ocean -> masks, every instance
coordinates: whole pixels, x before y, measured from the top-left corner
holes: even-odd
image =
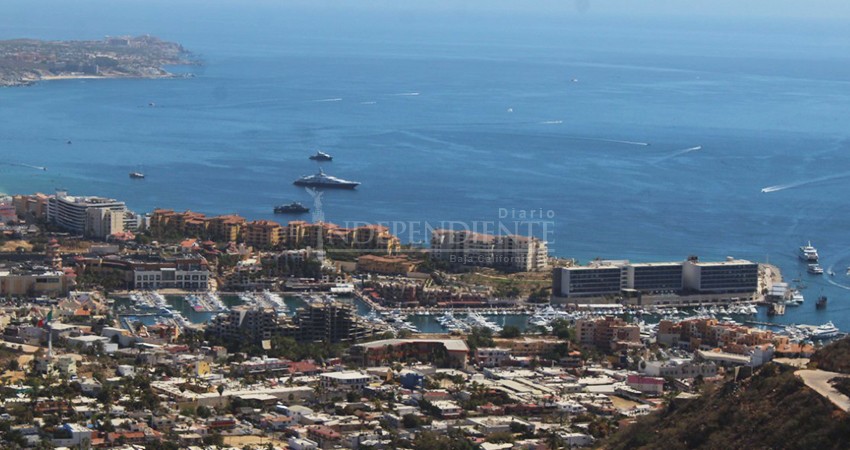
[[[649,261],[681,260],[692,254],[709,261],[732,256],[777,264],[788,279],[803,278],[807,303],[772,321],[818,324],[831,320],[844,331],[850,331],[850,248],[847,231],[850,215],[845,198],[850,185],[850,35],[837,21],[686,18],[631,18],[589,13],[545,16],[522,14],[377,11],[349,6],[341,10],[263,1],[248,7],[242,2],[74,1],[15,2],[0,17],[0,38],[97,39],[106,35],[149,34],[181,43],[204,61],[204,66],[173,68],[195,74],[195,78],[152,80],[62,80],[0,90],[0,161],[19,165],[0,165],[0,193],[52,192],[61,187],[73,194],[115,197],[140,213],[159,207],[216,214],[237,213],[252,219],[273,219],[272,206],[296,200],[312,205],[312,196],[291,181],[319,170],[307,157],[319,148],[335,156],[321,166],[328,174],[363,182],[354,192],[325,192],[321,199],[325,219],[342,225],[386,221],[409,243],[429,239],[425,231],[451,222],[476,227],[526,227],[548,240],[553,255],[585,261],[597,258]],[[822,266],[836,275],[810,276],[797,258],[797,248],[810,240],[820,250]],[[813,301],[821,294],[829,296],[829,308],[817,312]],[[143,182],[127,178],[134,169],[147,173]],[[44,172],[20,165],[48,167]]]

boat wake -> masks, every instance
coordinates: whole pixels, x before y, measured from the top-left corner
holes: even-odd
[[[593,141],[600,142],[606,142],[626,145],[641,146],[649,146],[650,143],[634,141],[623,140],[600,138],[587,137],[579,136],[564,136],[568,139]]]
[[[680,156],[689,153],[697,151],[702,150],[702,146],[696,146],[680,150],[666,156],[660,158],[655,162],[658,163]]]
[[[327,99],[322,99],[314,100],[314,102],[336,102],[344,100],[341,98],[325,98]]]
[[[406,93],[402,93],[392,94],[395,96],[418,96],[421,94],[418,92],[408,92]]]
[[[769,186],[761,189],[761,193],[770,193],[782,191],[788,189],[796,188],[818,183],[824,182],[847,177],[850,176],[850,172],[821,177],[803,181],[779,185]]]
[[[836,282],[835,281],[831,279],[827,279],[827,282],[832,285],[840,288],[846,290],[850,291],[850,286],[849,286]]]
[[[365,105],[370,105],[378,103],[375,101],[363,101],[365,102],[360,102],[360,104]]]
[[[28,164],[20,163],[6,162],[0,163],[1,164],[17,167],[29,168],[42,171],[47,171],[47,168],[43,166],[37,166]]]
[[[546,121],[540,122],[540,124],[561,124],[564,122],[561,120],[550,120]]]

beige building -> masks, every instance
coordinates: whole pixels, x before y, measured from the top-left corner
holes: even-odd
[[[460,265],[494,267],[517,271],[540,271],[548,268],[548,247],[546,242],[533,237],[510,235],[505,236],[476,233],[472,231],[439,229],[433,232],[431,238],[431,254],[433,258]]]
[[[281,241],[281,237],[283,228],[279,223],[266,220],[261,220],[257,221],[249,222],[245,225],[244,240],[245,243],[256,248],[261,248],[266,249],[276,247]]]
[[[31,195],[17,195],[13,197],[13,201],[17,215],[26,216],[27,214],[31,214],[36,218],[42,219],[47,217],[48,201],[49,197],[45,194],[39,193]]]
[[[73,284],[72,278],[68,277],[63,271],[41,271],[37,272],[25,271],[18,272],[0,270],[0,296],[39,296],[43,295],[52,296],[62,296],[67,295]]]
[[[105,239],[111,235],[124,232],[124,212],[103,208],[90,208],[86,210],[86,225],[84,234],[88,237],[99,239]]]

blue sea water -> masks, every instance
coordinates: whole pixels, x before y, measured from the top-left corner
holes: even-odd
[[[413,223],[395,231],[408,241],[427,239],[424,229],[448,221],[514,224],[500,212],[544,211],[545,219],[534,224],[556,255],[585,261],[597,257],[641,261],[678,260],[692,254],[711,260],[732,256],[776,263],[789,279],[801,276],[808,284],[806,304],[775,320],[819,324],[830,320],[850,332],[850,295],[847,194],[850,181],[850,35],[840,22],[633,18],[586,14],[541,17],[533,14],[362,11],[354,7],[338,10],[277,2],[121,1],[59,2],[13,2],[0,17],[0,38],[95,39],[107,35],[148,33],[179,42],[204,60],[202,67],[175,68],[196,74],[196,78],[160,80],[65,80],[0,91],[0,161],[48,167],[47,172],[0,164],[0,192],[23,193],[64,188],[75,194],[112,196],[141,212],[160,207],[273,219],[272,205],[293,200],[311,203],[310,195],[290,183],[318,167],[306,157],[320,147],[336,159],[322,166],[328,173],[364,183],[354,192],[326,192],[322,199],[325,219],[342,224],[357,222]],[[836,276],[810,277],[796,257],[796,248],[809,240],[820,249],[823,265]],[[815,311],[814,299],[823,292],[831,298],[827,311]],[[144,181],[131,181],[126,174],[140,167],[148,176]]]

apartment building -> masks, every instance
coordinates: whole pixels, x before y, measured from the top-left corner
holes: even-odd
[[[578,319],[576,322],[576,338],[579,343],[583,345],[590,345],[602,349],[615,349],[626,345],[640,343],[640,328],[636,325],[630,324],[622,319],[617,317],[608,316],[603,318],[596,318]]]
[[[356,314],[356,309],[354,305],[331,300],[314,300],[299,308],[294,318],[294,322],[298,329],[298,340],[306,342],[328,342],[333,343],[357,341],[373,334],[373,329]]]
[[[279,223],[266,220],[258,220],[260,221],[246,222],[244,230],[244,240],[245,244],[260,249],[268,249],[276,247],[282,242],[281,237],[283,233],[283,228]]]

